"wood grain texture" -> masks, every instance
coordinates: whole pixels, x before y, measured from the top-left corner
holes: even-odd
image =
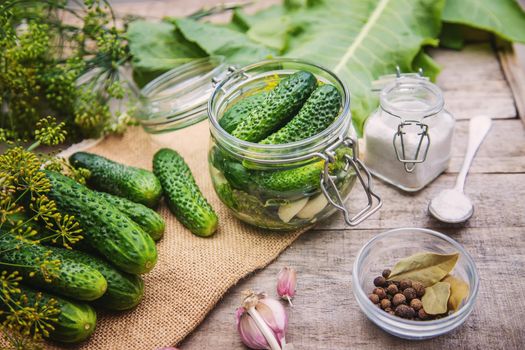
[[[275,295],[276,274],[282,266],[292,266],[298,269],[298,292],[294,302],[295,307],[290,310],[290,327],[287,339],[293,343],[296,349],[306,350],[335,349],[521,349],[525,341],[525,335],[520,317],[513,317],[525,310],[525,299],[515,297],[515,290],[523,289],[525,273],[525,254],[523,250],[523,228],[500,227],[496,228],[474,228],[445,231],[467,248],[475,260],[481,277],[481,288],[473,313],[461,327],[451,333],[431,340],[414,342],[402,340],[389,335],[370,322],[357,306],[352,293],[351,272],[355,257],[360,247],[381,230],[311,231],[305,234],[271,265],[253,277],[245,280],[232,290],[218,305],[196,332],[180,346],[185,350],[218,349],[243,349],[235,330],[234,311],[242,298],[241,291],[250,288],[265,290],[271,295]]]
[[[524,48],[516,45],[510,45],[498,50],[498,54],[504,74],[509,83],[515,102],[518,113],[524,123],[525,123],[525,68],[524,57],[519,57],[520,52],[523,55]]]
[[[241,299],[241,292],[248,288],[265,291],[275,296],[276,275],[280,268],[287,265],[295,267],[299,274],[299,286],[294,308],[290,310],[290,323],[288,337],[297,349],[470,349],[525,349],[525,333],[521,316],[525,310],[525,300],[521,296],[525,283],[525,157],[525,130],[517,115],[514,98],[497,56],[488,44],[468,45],[463,51],[432,49],[430,54],[444,67],[437,84],[444,90],[447,109],[458,119],[453,144],[452,158],[448,171],[425,189],[415,194],[406,194],[376,180],[377,189],[386,203],[380,212],[355,229],[347,229],[340,215],[334,216],[300,238],[272,264],[242,281],[228,293],[207,318],[179,347],[184,350],[221,350],[246,349],[240,341],[235,328],[234,312]],[[447,335],[423,342],[409,342],[388,335],[371,323],[359,309],[352,294],[351,271],[355,256],[362,245],[376,234],[384,230],[406,226],[431,228],[447,233],[462,244],[473,255],[481,276],[481,290],[473,313],[462,327]],[[441,224],[427,216],[426,209],[429,200],[442,189],[453,185],[466,148],[468,124],[465,119],[482,113],[496,119],[487,138],[479,151],[466,185],[466,191],[475,204],[475,215],[466,225],[454,226]],[[132,13],[152,18],[188,15],[204,5],[217,4],[218,0],[168,0],[117,4],[117,13]],[[357,192],[349,206],[358,209],[360,196]],[[259,1],[258,6],[266,6],[279,0]]]
[[[442,66],[442,70],[437,79],[437,83],[444,90],[445,106],[457,119],[468,119],[474,114],[485,114],[492,118],[515,118],[517,114],[511,89],[503,74],[500,64],[494,52],[489,44],[470,44],[460,51],[441,49],[431,49],[429,54]]]

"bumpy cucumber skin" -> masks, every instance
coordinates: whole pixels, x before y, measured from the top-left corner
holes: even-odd
[[[226,131],[230,134],[246,116],[250,111],[258,106],[266,97],[268,93],[266,92],[261,92],[242,99],[227,110],[219,121],[219,125]]]
[[[316,135],[326,129],[334,120],[337,116],[341,106],[341,96],[337,89],[332,85],[327,84],[319,87],[312,93],[299,112],[295,117],[283,127],[260,142],[262,144],[282,144],[294,142]]]
[[[153,162],[153,170],[155,174],[160,180],[168,206],[172,212],[182,224],[195,234],[201,236],[210,236],[215,232],[218,222],[218,218],[213,209],[202,194],[194,179],[190,169],[183,159],[176,151],[164,148],[160,150],[154,155]]]
[[[86,187],[59,173],[48,171],[44,171],[51,184],[51,189],[47,196],[55,201],[60,211],[74,216],[81,226],[83,231],[84,240],[94,249],[123,271],[133,274],[139,274],[148,272],[155,266],[157,259],[157,251],[153,239],[127,216],[122,214],[118,209]]]
[[[19,271],[24,278],[24,282],[38,288],[78,300],[87,301],[91,301],[100,298],[105,292],[107,288],[107,284],[106,280],[100,272],[95,268],[82,262],[65,257],[62,253],[67,249],[52,247],[46,247],[39,245],[20,241],[10,234],[0,232],[0,251],[2,251],[2,262],[16,265],[18,266],[10,266],[6,265],[2,267],[8,270]],[[50,282],[45,281],[42,270],[37,267],[46,260],[48,261],[59,260],[60,262],[56,275],[51,278]],[[31,277],[31,272],[36,273]]]
[[[91,174],[87,181],[88,185],[97,190],[110,193],[150,207],[154,207],[158,204],[162,191],[160,183],[153,173],[144,169],[124,165],[110,160],[104,157],[89,153],[83,152],[75,152],[69,159],[70,163],[75,167],[81,167],[89,170]]]
[[[96,269],[103,275],[107,282],[107,289],[103,296],[96,300],[95,303],[103,308],[113,310],[127,310],[132,308],[139,304],[142,299],[144,292],[144,282],[140,276],[130,274],[120,271],[109,263],[101,258],[83,252],[72,250],[66,250],[63,254],[63,256],[88,265]]]
[[[324,168],[324,161],[320,161],[300,167],[286,170],[274,171],[262,171],[254,172],[252,178],[259,188],[265,191],[271,191],[277,193],[284,193],[298,191],[310,191],[319,188],[321,175]]]
[[[133,202],[127,199],[104,192],[95,192],[123,213],[125,214],[140,226],[144,231],[150,235],[153,240],[157,241],[161,239],[165,230],[165,222],[161,216],[154,210],[139,203]]]
[[[53,322],[54,329],[50,331],[49,338],[55,341],[65,343],[75,343],[83,341],[90,337],[95,330],[97,317],[96,313],[92,306],[86,303],[72,301],[50,294],[36,291],[24,286],[20,286],[21,291],[21,295],[27,298],[20,298],[21,304],[30,306],[35,304],[38,299],[41,304],[46,304],[52,299],[56,300],[56,305],[60,312],[55,323]]]
[[[303,71],[299,71],[282,80],[268,95],[264,100],[243,119],[231,134],[239,139],[252,142],[258,142],[268,136],[290,120],[298,111],[317,86],[317,81],[314,75],[308,72]]]

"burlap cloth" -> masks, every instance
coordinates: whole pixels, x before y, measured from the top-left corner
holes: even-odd
[[[228,289],[249,273],[266,266],[299,236],[301,232],[285,233],[275,233],[265,230],[258,230],[237,220],[220,201],[214,192],[208,170],[207,154],[209,138],[208,122],[202,122],[191,127],[162,136],[161,145],[139,127],[130,128],[122,137],[109,137],[87,150],[125,164],[151,169],[153,154],[164,146],[176,149],[187,161],[200,188],[219,216],[219,230],[210,238],[198,237],[182,226],[163,204],[158,209],[167,222],[165,235],[158,244],[158,263],[151,272],[143,276],[145,280],[145,295],[143,301],[132,311],[117,313],[98,312],[97,330],[87,342],[69,347],[76,349],[125,350],[152,350],[162,346],[175,345],[182,341],[207,315]],[[232,310],[232,322],[234,322],[234,310]]]

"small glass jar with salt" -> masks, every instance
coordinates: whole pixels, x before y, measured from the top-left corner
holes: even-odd
[[[431,182],[447,168],[451,153],[451,146],[455,120],[451,114],[444,109],[444,100],[442,91],[421,74],[400,74],[399,69],[397,75],[384,77],[380,81],[391,81],[381,89],[379,94],[380,106],[367,120],[364,130],[365,150],[365,162],[373,174],[385,181],[405,191],[418,191]]]

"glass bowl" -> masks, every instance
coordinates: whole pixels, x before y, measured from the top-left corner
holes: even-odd
[[[353,266],[352,282],[354,295],[361,309],[370,320],[383,330],[391,334],[404,339],[417,340],[432,338],[449,332],[460,326],[472,312],[478,294],[479,284],[479,278],[474,261],[461,245],[447,236],[438,232],[426,229],[416,228],[400,228],[379,234],[365,244],[359,252]],[[470,293],[457,311],[445,317],[436,320],[424,321],[409,320],[388,314],[373,304],[368,297],[374,287],[373,279],[380,275],[384,268],[391,268],[398,260],[423,251],[442,253],[460,252],[460,256],[454,269],[450,274],[462,279],[469,285]]]

